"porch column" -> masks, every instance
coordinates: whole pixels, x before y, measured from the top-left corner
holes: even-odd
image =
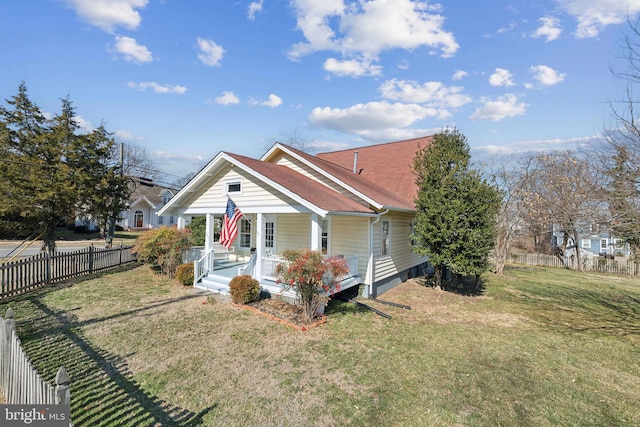
[[[180,231],[181,230],[185,229],[186,225],[186,219],[183,214],[183,212],[180,212],[177,219],[177,227]]]
[[[206,213],[206,217],[205,246],[205,251],[213,250],[214,238],[214,229],[215,225],[214,218],[213,214]]]
[[[261,213],[257,213],[256,218],[255,230],[256,234],[256,240],[255,244],[256,252],[256,262],[254,272],[254,278],[260,282],[262,274],[262,261],[264,254],[264,246],[265,248],[264,240],[265,216]]]
[[[311,215],[311,223],[310,250],[317,251],[321,250],[321,226],[318,215],[319,214],[313,213]]]

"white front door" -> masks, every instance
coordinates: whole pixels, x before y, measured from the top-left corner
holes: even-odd
[[[265,215],[264,227],[263,234],[263,253],[266,258],[272,258],[277,253],[276,244],[276,227],[277,223],[275,215]]]

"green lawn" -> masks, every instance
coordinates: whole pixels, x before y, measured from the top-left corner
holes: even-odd
[[[50,380],[63,364],[72,378],[72,417],[76,426],[140,426],[169,425],[238,426],[640,426],[640,279],[539,268],[510,268],[504,277],[486,275],[483,296],[465,296],[424,287],[417,282],[406,283],[385,294],[382,299],[412,305],[412,311],[371,303],[394,318],[388,320],[348,303],[331,303],[328,323],[303,333],[232,305],[208,299],[150,272],[146,266],[129,270],[105,275],[0,304],[3,316],[8,304],[15,310],[19,334],[39,370]]]

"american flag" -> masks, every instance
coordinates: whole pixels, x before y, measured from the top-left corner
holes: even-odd
[[[223,225],[220,236],[220,243],[228,249],[230,248],[237,234],[238,230],[237,223],[243,215],[232,200],[229,197],[223,221]]]

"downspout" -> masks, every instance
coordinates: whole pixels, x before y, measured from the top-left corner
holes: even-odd
[[[389,209],[387,208],[385,211],[377,214],[377,218],[370,224],[369,243],[369,253],[370,261],[368,267],[368,271],[367,273],[370,279],[369,288],[369,297],[373,296],[373,288],[375,268],[374,266],[373,247],[373,229],[374,225],[380,221],[382,216],[388,213]]]

